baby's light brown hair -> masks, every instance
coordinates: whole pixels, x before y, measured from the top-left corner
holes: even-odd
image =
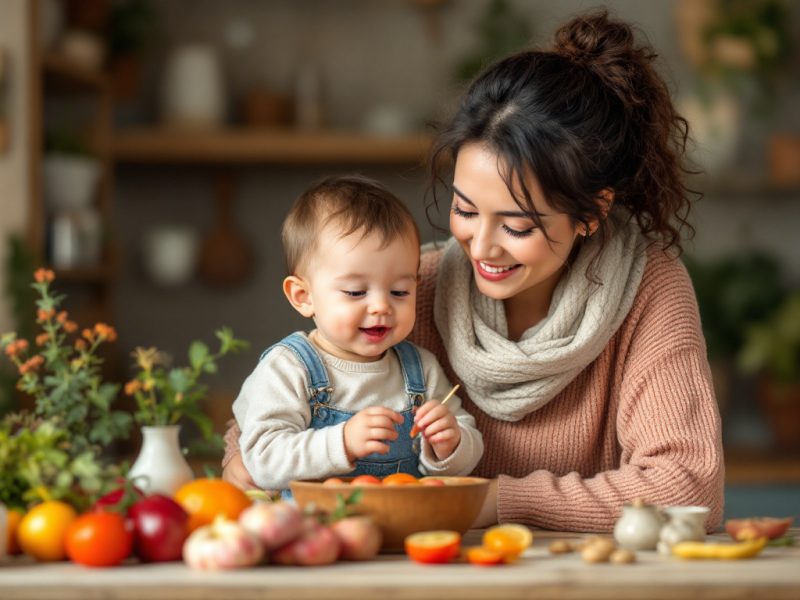
[[[416,223],[408,208],[393,194],[377,181],[358,175],[327,177],[308,188],[295,202],[283,223],[282,240],[288,274],[292,275],[305,266],[304,262],[315,250],[320,231],[328,224],[335,223],[341,227],[339,238],[361,231],[363,237],[376,232],[381,236],[383,248],[397,238],[412,235],[419,246],[420,237]]]

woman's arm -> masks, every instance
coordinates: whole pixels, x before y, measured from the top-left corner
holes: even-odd
[[[660,505],[704,505],[712,509],[706,526],[711,530],[721,522],[724,499],[724,467],[719,414],[713,390],[694,292],[682,264],[657,252],[651,257],[635,303],[617,338],[617,345],[609,348],[605,366],[597,365],[597,371],[607,370],[617,384],[600,390],[591,384],[606,385],[602,376],[596,383],[593,377],[587,381],[590,395],[606,396],[603,401],[607,407],[616,406],[614,421],[605,424],[603,429],[575,433],[581,437],[552,443],[592,444],[605,435],[614,434],[619,451],[618,467],[584,477],[575,471],[561,476],[541,469],[519,478],[500,475],[498,482],[498,513],[500,521],[517,521],[548,528],[581,531],[609,531],[618,517],[623,504],[639,497]],[[608,397],[613,386],[615,397]]]

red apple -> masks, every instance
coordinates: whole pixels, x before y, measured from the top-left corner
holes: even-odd
[[[127,513],[134,523],[134,542],[135,552],[142,560],[154,562],[172,561],[181,559],[183,545],[189,533],[188,528],[188,515],[181,505],[169,497],[157,493],[143,498],[132,505]]]

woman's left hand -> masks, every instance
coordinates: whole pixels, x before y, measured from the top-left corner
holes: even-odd
[[[497,501],[498,479],[490,479],[487,494],[482,509],[472,525],[473,528],[485,528],[497,524],[498,520],[497,509]]]

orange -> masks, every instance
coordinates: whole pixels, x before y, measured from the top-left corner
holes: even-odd
[[[523,525],[515,524],[502,524],[490,528],[483,534],[482,543],[484,548],[500,553],[508,560],[516,559],[524,550],[530,546],[533,540],[533,536],[529,528]]]
[[[497,565],[505,563],[505,557],[502,553],[480,546],[474,546],[466,549],[466,557],[469,563],[484,566],[488,566]]]
[[[456,531],[436,530],[411,534],[404,539],[404,548],[407,555],[414,561],[426,564],[439,564],[449,562],[459,554],[461,537]]]
[[[211,523],[217,515],[223,515],[231,520],[236,520],[241,512],[246,508],[251,505],[251,501],[245,493],[236,486],[221,479],[211,478],[202,478],[189,482],[178,489],[174,496],[175,500],[184,508],[189,515],[188,528],[190,532],[201,526]]]
[[[72,522],[76,520],[77,514],[74,508],[62,501],[46,501],[32,508],[22,517],[17,530],[17,538],[22,551],[32,557],[40,561],[56,561],[63,560],[66,556],[65,541],[66,532]]]
[[[419,480],[415,477],[407,473],[393,473],[383,478],[382,483],[384,485],[392,486],[393,485],[401,485],[418,484]]]
[[[9,555],[19,554],[21,551],[17,537],[17,533],[19,525],[24,515],[22,511],[15,509],[9,509],[7,515],[7,551]]]

